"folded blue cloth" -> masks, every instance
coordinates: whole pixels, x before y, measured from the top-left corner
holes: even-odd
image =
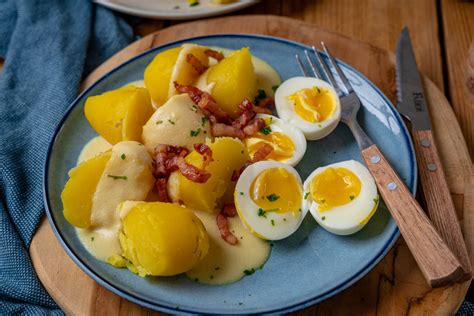
[[[0,0],[0,56],[6,59],[4,68],[0,73],[0,283],[0,314],[63,314],[41,285],[32,267],[28,253],[28,248],[40,218],[44,213],[41,178],[47,148],[55,127],[70,103],[77,96],[81,79],[92,69],[133,40],[132,27],[120,17],[105,9],[97,6],[86,0]]]

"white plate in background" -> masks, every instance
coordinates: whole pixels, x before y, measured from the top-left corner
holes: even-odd
[[[258,3],[258,0],[240,0],[227,4],[216,4],[211,0],[199,0],[199,5],[194,6],[190,6],[186,0],[94,0],[95,3],[102,5],[113,10],[132,15],[143,17],[160,19],[175,20],[196,19],[224,14],[245,8]]]

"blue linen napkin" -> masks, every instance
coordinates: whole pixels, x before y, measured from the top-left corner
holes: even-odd
[[[7,60],[0,74],[0,285],[0,314],[63,314],[41,285],[32,267],[28,253],[30,242],[41,217],[44,213],[41,178],[47,148],[55,127],[70,103],[77,96],[81,79],[91,70],[133,40],[132,28],[124,19],[86,0],[0,0],[0,56]]]

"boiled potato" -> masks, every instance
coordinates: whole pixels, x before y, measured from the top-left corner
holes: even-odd
[[[145,88],[141,88],[132,86],[127,86],[107,92],[97,96],[92,96],[87,99],[84,110],[86,118],[94,129],[111,144],[115,144],[121,141],[132,140],[141,141],[142,127],[152,114],[153,110],[148,92]]]
[[[211,177],[204,183],[197,183],[187,179],[178,171],[173,172],[170,177],[168,183],[168,192],[171,198],[175,202],[182,202],[187,206],[199,210],[210,212],[214,212],[220,205],[223,197],[226,191],[231,190],[235,183],[231,181],[231,177],[234,170],[239,170],[249,158],[248,152],[242,142],[238,139],[227,137],[216,138],[214,142],[207,141],[207,145],[211,148],[214,160],[204,169],[211,173]],[[193,151],[185,158],[188,163],[198,167],[202,169],[202,156],[198,153]]]
[[[209,69],[207,76],[207,84],[213,83],[215,84],[212,90],[212,95],[222,109],[232,116],[236,118],[236,112],[241,101],[246,98],[253,100],[257,93],[257,80],[254,69],[250,52],[248,48],[244,48],[235,52],[221,61],[217,64]]]
[[[204,66],[208,66],[209,59],[204,52],[206,47],[193,44],[183,44],[181,47],[173,48],[158,54],[148,66],[145,70],[144,77],[145,86],[149,89],[154,107],[157,108],[161,106],[176,93],[173,82],[177,82],[183,85],[192,85],[198,79],[199,74],[187,60],[187,54],[193,54]]]
[[[66,184],[61,195],[63,206],[63,213],[66,220],[73,225],[80,228],[86,228],[90,226],[91,222],[91,213],[93,196],[106,165],[112,155],[111,151],[108,151],[83,162],[69,171],[69,179]]]
[[[144,74],[144,82],[146,87],[149,91],[155,107],[160,106],[165,103],[168,98],[170,84],[170,80],[178,55],[181,50],[181,47],[176,47],[157,54],[151,63],[146,68]]]
[[[210,125],[207,119],[202,113],[194,104],[187,94],[182,94],[171,97],[162,107],[158,108],[148,121],[143,128],[143,132],[142,139],[149,152],[153,152],[155,147],[159,144],[167,144],[171,145],[184,146],[192,151],[194,143],[204,143],[207,137],[211,137]]]
[[[152,202],[133,202],[129,206],[127,202],[122,204],[121,214],[123,227],[120,236],[120,241],[123,252],[122,256],[129,262],[128,266],[131,271],[136,273],[143,277],[147,275],[158,276],[169,276],[179,274],[187,271],[194,267],[199,261],[207,255],[209,247],[209,241],[207,233],[200,219],[189,209],[174,203]],[[121,266],[120,260],[109,260],[117,266]]]

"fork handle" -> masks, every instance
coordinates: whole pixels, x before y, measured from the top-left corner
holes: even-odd
[[[420,130],[413,132],[413,140],[419,166],[419,173],[427,208],[428,214],[433,224],[443,239],[456,256],[463,268],[463,279],[468,280],[472,278],[470,261],[456,212],[446,180],[443,168],[441,162],[431,130]]]
[[[376,181],[379,191],[392,216],[395,220],[414,258],[428,283],[432,287],[440,287],[460,281],[463,275],[463,271],[459,262],[434,228],[424,212],[403,182],[380,151],[376,144],[374,144],[369,147],[362,150],[361,152],[368,168]]]

